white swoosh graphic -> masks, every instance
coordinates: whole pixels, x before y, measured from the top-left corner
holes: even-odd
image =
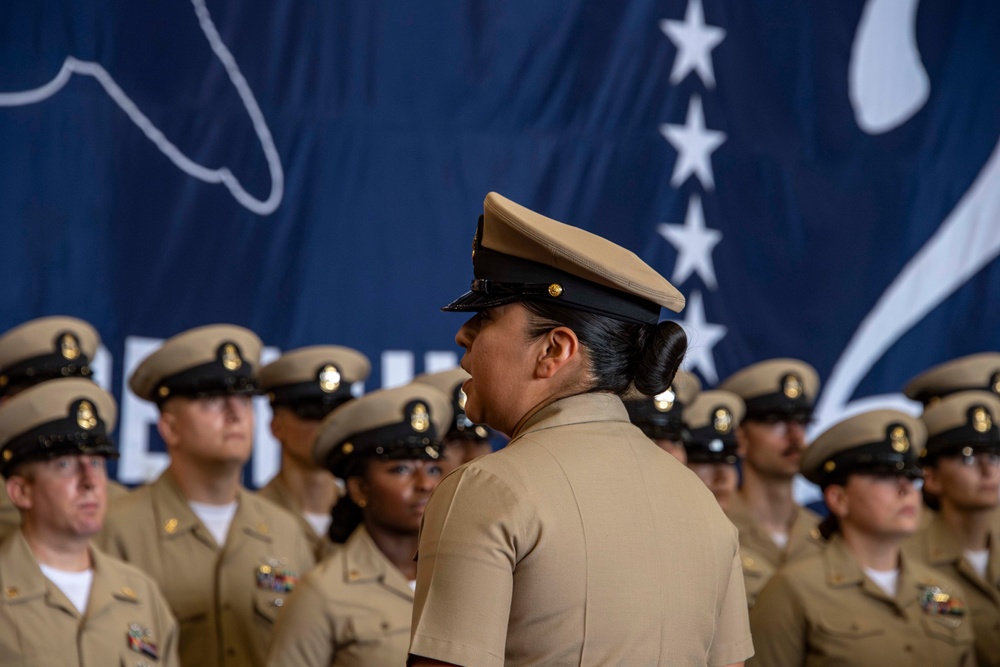
[[[223,183],[242,206],[259,215],[268,215],[277,209],[283,199],[284,177],[282,165],[271,134],[255,98],[231,53],[222,41],[203,0],[192,0],[199,24],[211,47],[225,69],[247,111],[266,158],[271,180],[271,190],[267,199],[261,200],[248,193],[227,166],[213,169],[198,164],[184,154],[150,121],[99,63],[68,56],[56,76],[49,82],[37,88],[24,91],[0,93],[0,106],[22,106],[38,103],[54,95],[65,86],[73,74],[90,76],[97,80],[108,94],[157,148],[185,173],[206,183],[214,184]]]

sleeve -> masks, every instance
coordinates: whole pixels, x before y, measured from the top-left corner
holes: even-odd
[[[537,536],[537,530],[525,516],[534,516],[526,501],[518,498],[508,485],[491,473],[476,467],[466,467],[445,478],[433,494],[423,519],[418,551],[418,569],[411,637],[410,653],[458,665],[499,666],[503,664],[515,569],[520,554],[526,553]]]
[[[747,663],[747,667],[791,667],[804,664],[807,652],[807,623],[805,609],[791,582],[779,571],[764,587],[749,615],[750,625],[756,655]]]
[[[279,615],[272,633],[267,665],[277,667],[315,667],[331,665],[335,655],[334,626],[326,611],[323,596],[319,590],[315,579],[308,574],[292,592],[287,599]]]
[[[725,589],[725,594],[720,603],[715,635],[708,656],[708,664],[712,667],[728,665],[744,661],[754,654],[754,643],[751,639],[751,634],[748,617],[746,596],[740,555],[737,548],[732,561],[728,583]]]

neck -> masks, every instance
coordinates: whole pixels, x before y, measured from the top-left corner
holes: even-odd
[[[170,470],[174,480],[177,484],[186,500],[214,505],[225,505],[236,501],[239,491],[242,466],[226,466],[210,467],[193,465],[177,460],[171,462]]]
[[[791,480],[764,477],[748,466],[744,468],[744,479],[740,494],[745,503],[752,518],[772,532],[789,532],[797,514],[798,507],[793,498]]]
[[[895,535],[889,536],[876,536],[869,533],[861,532],[849,523],[841,521],[841,531],[845,541],[861,567],[882,571],[898,570],[899,564],[901,538]]]
[[[978,510],[960,510],[946,499],[942,499],[940,515],[945,523],[958,538],[963,550],[981,550],[989,547],[989,532],[995,513],[995,508],[990,508]]]
[[[373,525],[369,522],[366,515],[364,523],[366,529],[374,542],[386,557],[403,575],[408,580],[414,580],[416,576],[417,565],[413,558],[418,546],[418,534],[401,533],[384,529]]]
[[[80,572],[92,568],[92,563],[88,538],[77,536],[54,536],[50,534],[44,534],[31,521],[26,521],[22,528],[23,535],[38,563],[46,565],[63,571]]]
[[[282,466],[278,475],[291,495],[295,498],[301,508],[306,512],[318,514],[328,514],[340,494],[334,476],[326,470],[320,469],[305,465],[287,454],[282,455]]]

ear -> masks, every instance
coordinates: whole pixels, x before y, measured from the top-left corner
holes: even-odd
[[[735,436],[737,444],[737,454],[741,460],[745,460],[747,449],[747,437],[744,425],[740,424],[736,429]]]
[[[831,484],[824,491],[824,500],[829,510],[833,514],[839,519],[844,519],[849,513],[849,502],[845,487],[841,485]]]
[[[272,418],[270,424],[270,430],[275,439],[280,443],[284,442],[284,438],[286,430],[284,421],[282,418],[278,408],[272,408]]]
[[[924,476],[924,489],[929,493],[935,496],[942,496],[942,488],[941,477],[936,468],[932,466],[926,466],[923,468]]]
[[[179,441],[179,435],[177,427],[177,416],[171,412],[161,410],[159,418],[157,422],[157,429],[166,446],[168,451],[175,447]]]
[[[546,379],[554,377],[560,370],[572,362],[580,360],[582,349],[576,334],[569,327],[560,326],[552,329],[539,339],[539,345],[536,358],[535,375],[536,379]]]
[[[368,502],[368,483],[362,478],[356,475],[350,477],[346,480],[347,492],[352,501],[360,507],[364,507]]]
[[[20,510],[29,510],[33,507],[32,487],[26,477],[19,475],[12,475],[5,482],[6,491],[13,505]]]

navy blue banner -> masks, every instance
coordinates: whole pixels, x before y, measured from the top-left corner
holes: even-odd
[[[437,311],[471,280],[470,243],[488,190],[628,246],[677,284],[690,301],[681,317],[692,339],[688,363],[710,385],[748,363],[775,356],[797,356],[815,365],[823,378],[820,425],[864,404],[901,404],[898,392],[905,380],[936,362],[1000,346],[1000,51],[996,39],[1000,5],[992,0],[855,0],[831,2],[685,0],[517,3],[197,0],[167,3],[13,0],[0,6],[0,328],[47,314],[73,314],[96,324],[104,340],[99,376],[122,400],[120,479],[133,484],[154,474],[166,463],[150,431],[154,408],[122,393],[126,374],[157,341],[192,326],[225,321],[251,327],[276,352],[308,344],[333,343],[356,347],[374,361],[369,388],[405,382],[413,373],[451,366],[459,356],[452,337],[463,318]],[[251,483],[266,481],[277,462],[263,410]]]

